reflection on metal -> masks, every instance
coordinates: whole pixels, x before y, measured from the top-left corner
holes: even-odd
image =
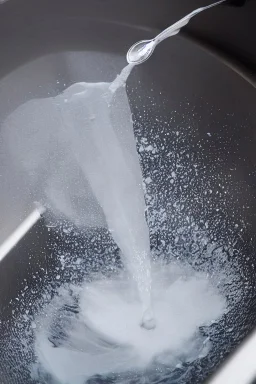
[[[207,6],[198,8],[170,26],[159,33],[155,38],[148,40],[143,40],[136,43],[128,50],[126,57],[128,63],[137,65],[142,63],[146,61],[152,54],[156,46],[161,42],[166,39],[179,33],[182,28],[187,25],[192,18],[202,12],[220,4],[227,0],[221,0],[211,4]]]
[[[201,36],[191,32],[192,31],[186,32],[185,31],[180,34],[187,39],[192,41],[210,54],[215,57],[222,62],[249,83],[256,89],[256,69],[255,64],[248,61],[239,56],[235,52],[228,51],[227,47],[222,47],[217,43]]]
[[[252,384],[256,376],[256,332],[254,332],[237,350],[233,356],[229,359],[207,384]]]
[[[4,258],[15,246],[25,235],[36,223],[41,217],[44,211],[43,207],[39,205],[37,205],[35,209],[29,215],[3,243],[0,247],[0,263]]]

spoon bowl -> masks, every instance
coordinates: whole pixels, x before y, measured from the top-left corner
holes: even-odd
[[[127,59],[128,63],[133,64],[140,64],[144,62],[151,56],[154,51],[156,44],[154,40],[150,40],[143,40],[136,43],[131,47],[127,53]]]
[[[201,12],[205,10],[218,5],[226,1],[227,0],[221,0],[219,1],[204,7],[199,8],[195,10],[172,25],[163,31],[154,38],[149,40],[143,40],[136,43],[131,47],[127,53],[126,59],[129,64],[133,64],[135,65],[140,64],[144,62],[151,56],[154,51],[155,47],[162,41],[171,36],[173,36],[179,33],[180,29],[187,25],[191,18]]]

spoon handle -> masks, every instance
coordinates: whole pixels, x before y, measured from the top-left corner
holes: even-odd
[[[178,33],[179,33],[180,29],[186,25],[187,25],[191,18],[198,14],[199,13],[210,8],[218,5],[226,1],[227,0],[221,0],[219,1],[204,7],[199,8],[195,10],[180,20],[163,31],[154,38],[154,42],[157,44],[164,40],[165,39]]]

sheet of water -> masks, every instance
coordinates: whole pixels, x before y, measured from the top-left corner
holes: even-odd
[[[150,256],[149,233],[145,218],[145,206],[142,183],[142,177],[134,140],[131,115],[127,121],[126,116],[130,111],[124,88],[126,79],[133,66],[127,66],[122,73],[112,84],[104,83],[89,84],[85,83],[75,84],[55,99],[63,119],[63,125],[64,133],[74,152],[76,159],[89,183],[96,198],[103,210],[110,231],[121,251],[124,263],[137,285],[144,315],[142,322],[146,327],[154,326],[150,300],[151,288]],[[112,101],[115,96],[123,99],[122,111],[116,111]],[[122,122],[116,118],[116,113],[125,112]],[[121,88],[121,92],[117,92]]]
[[[132,68],[127,66],[113,83],[78,83],[65,90],[62,94],[54,98],[30,101],[8,118],[8,126],[25,128],[26,135],[17,142],[12,130],[9,142],[10,148],[15,148],[15,158],[20,160],[33,179],[39,170],[44,180],[44,195],[40,196],[54,212],[64,214],[76,223],[77,212],[84,217],[83,225],[101,226],[105,221],[120,249],[125,271],[108,279],[99,277],[79,288],[77,314],[62,325],[65,314],[57,315],[63,304],[70,301],[70,291],[64,289],[36,319],[35,349],[40,369],[48,373],[60,384],[81,384],[92,375],[143,369],[156,360],[168,365],[179,365],[179,357],[183,356],[184,363],[206,355],[210,347],[209,340],[197,334],[199,327],[219,318],[225,309],[225,301],[207,277],[179,266],[155,263],[151,272],[149,233],[145,218],[145,204],[142,183],[142,176],[135,143],[131,113],[126,93],[125,82]],[[65,338],[56,346],[53,341],[54,328],[59,322]],[[77,189],[82,189],[84,196],[82,207],[90,207],[80,211],[81,204],[77,203]],[[46,155],[55,162],[45,169]],[[26,150],[32,146],[33,163]],[[78,165],[79,173],[74,178],[74,164]],[[58,142],[59,148],[53,146],[52,141]],[[46,132],[49,140],[44,146]],[[45,130],[38,129],[37,122]]]

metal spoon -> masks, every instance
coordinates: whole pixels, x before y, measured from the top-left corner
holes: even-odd
[[[143,40],[136,43],[131,47],[127,53],[127,62],[135,65],[140,64],[146,61],[152,54],[156,46],[165,39],[171,36],[178,34],[181,28],[185,26],[189,22],[192,17],[205,10],[218,5],[222,3],[227,0],[221,0],[219,1],[207,6],[199,8],[195,10],[174,24],[163,31],[159,34],[153,39],[149,40]]]

